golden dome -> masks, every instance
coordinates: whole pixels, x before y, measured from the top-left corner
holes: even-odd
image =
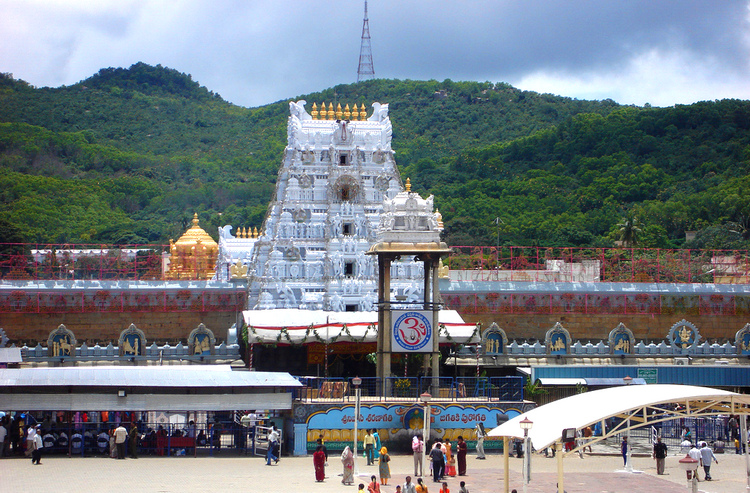
[[[218,245],[209,234],[199,227],[199,220],[196,212],[192,221],[193,225],[175,242],[170,239],[170,265],[166,275],[166,279],[209,279],[213,277],[218,253]]]
[[[214,246],[218,247],[218,245],[209,234],[198,225],[199,221],[197,213],[195,213],[192,222],[193,226],[188,229],[175,243],[178,247],[190,245],[191,247],[200,241],[203,246]]]

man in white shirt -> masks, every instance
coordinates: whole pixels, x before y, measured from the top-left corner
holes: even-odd
[[[411,481],[411,476],[406,476],[405,481],[406,481],[403,487],[402,492],[403,493],[416,493],[415,485]]]
[[[688,452],[688,456],[693,459],[697,460],[699,466],[702,465],[702,456],[700,450],[695,446],[693,446]],[[700,480],[698,476],[697,469],[696,468],[695,474],[696,480],[700,482]]]
[[[279,462],[278,451],[280,435],[276,428],[274,423],[271,423],[271,429],[269,433],[268,438],[267,465],[271,465],[271,460],[274,460],[276,464]]]
[[[125,459],[125,446],[128,435],[126,428],[121,424],[115,429],[114,436],[115,440],[115,444],[117,448],[117,459]]]
[[[41,437],[39,429],[40,425],[36,425],[35,430],[32,441],[32,464],[41,465],[41,451],[43,447],[42,437]]]
[[[418,434],[413,437],[412,442],[413,457],[414,467],[414,476],[417,477],[422,476],[422,463],[424,452],[424,443],[422,439],[421,434]]]
[[[484,426],[482,422],[479,422],[475,428],[476,435],[477,439],[476,447],[477,455],[476,459],[486,459],[484,448],[483,444],[485,436],[486,435]]]
[[[34,440],[34,436],[37,434],[37,430],[36,425],[33,425],[28,427],[27,431],[26,444],[25,456],[27,457],[31,456],[34,449],[34,445],[33,444]]]
[[[708,481],[712,480],[710,472],[710,468],[712,464],[712,460],[718,464],[718,461],[715,456],[713,452],[706,442],[702,442],[702,448],[700,449],[701,459],[705,474],[705,480]]]

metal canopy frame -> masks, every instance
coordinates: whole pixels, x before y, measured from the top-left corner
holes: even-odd
[[[533,428],[529,434],[536,442],[535,447],[538,451],[553,445],[557,450],[558,491],[563,493],[563,458],[579,451],[585,444],[578,445],[566,453],[562,452],[562,430],[569,428],[579,430],[596,423],[602,423],[603,435],[586,441],[587,446],[626,431],[645,427],[660,422],[689,417],[702,417],[726,414],[736,414],[744,416],[740,420],[741,436],[747,436],[747,417],[750,413],[750,396],[706,387],[655,384],[610,388],[578,394],[528,411],[491,430],[488,435],[503,437],[504,447],[504,462],[507,471],[509,438],[524,438],[520,422],[527,419],[540,425]],[[745,447],[745,455],[748,491],[750,484],[750,448]],[[621,422],[608,430],[604,421],[613,417],[622,418]],[[667,410],[661,406],[678,404],[679,408]],[[506,476],[504,493],[509,492],[509,483]]]
[[[682,401],[674,401],[652,405],[641,406],[622,413],[615,414],[604,417],[599,421],[605,431],[602,436],[589,438],[584,444],[577,446],[563,454],[566,457],[577,452],[582,448],[627,431],[650,426],[657,423],[684,418],[693,418],[732,414],[750,414],[750,402],[737,402],[734,398],[727,401],[719,399],[686,399]],[[620,423],[608,429],[605,425],[605,420],[612,417],[622,419]],[[657,406],[664,404],[677,404],[682,406],[678,409],[669,411]],[[597,422],[592,422],[576,429],[577,431]],[[560,440],[557,440],[546,446],[552,445]]]

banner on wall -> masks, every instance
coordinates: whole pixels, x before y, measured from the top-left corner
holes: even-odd
[[[433,344],[433,340],[435,333],[432,323],[432,311],[404,311],[394,310],[392,313],[392,351],[398,353],[428,353],[432,352]]]
[[[473,440],[475,436],[474,430],[480,422],[487,429],[491,429],[520,414],[522,410],[514,406],[498,407],[483,405],[468,406],[455,404],[431,405],[431,422],[432,436],[438,436],[448,440],[456,440],[459,435],[468,440]],[[358,427],[360,431],[367,429],[376,429],[382,441],[403,439],[410,441],[412,436],[423,429],[424,417],[424,407],[420,404],[411,405],[395,404],[380,404],[361,407],[358,419]],[[314,442],[322,434],[327,441],[351,440],[354,424],[354,405],[344,405],[314,412],[306,418],[308,441]]]

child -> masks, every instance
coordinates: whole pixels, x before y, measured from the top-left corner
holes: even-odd
[[[469,492],[465,485],[465,481],[461,481],[460,484],[460,486],[459,493],[469,493]]]
[[[395,491],[395,493],[401,493],[402,491],[401,485],[397,485]]]
[[[358,493],[365,493],[365,485],[362,483],[360,483],[358,487]]]
[[[439,493],[450,493],[447,482],[443,482],[442,485],[441,490],[440,488]]]

